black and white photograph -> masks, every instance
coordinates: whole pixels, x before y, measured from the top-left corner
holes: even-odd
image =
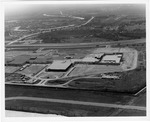
[[[95,1],[81,1],[68,2],[56,1],[47,2],[23,1],[19,1],[11,1],[3,2],[4,16],[4,36],[3,40],[4,44],[4,84],[4,113],[6,118],[21,117],[44,117],[48,118],[67,117],[83,118],[90,117],[107,118],[112,117],[116,118],[123,117],[133,117],[135,118],[140,117],[147,118],[147,111],[147,53],[146,49],[147,45],[147,6],[146,2],[125,2],[127,3],[109,1],[105,2]]]

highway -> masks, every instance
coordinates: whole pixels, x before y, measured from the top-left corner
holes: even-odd
[[[114,45],[120,45],[135,44],[146,43],[146,39],[144,37],[143,39],[139,39],[129,40],[116,41],[110,42],[111,41],[107,42],[103,42],[87,43],[62,43],[56,44],[54,43],[40,44],[24,45],[26,44],[20,45],[6,45],[6,48],[23,48],[36,47],[40,47],[47,48],[45,47],[50,48],[90,48],[99,46]]]

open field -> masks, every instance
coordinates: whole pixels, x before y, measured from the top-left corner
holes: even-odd
[[[123,116],[128,115],[137,116],[139,115],[144,116],[146,115],[146,111],[136,109],[144,107],[146,105],[146,101],[143,101],[143,104],[136,104],[136,100],[142,100],[145,96],[143,92],[141,95],[135,96],[130,95],[126,94],[122,94],[106,93],[97,91],[93,91],[79,90],[63,89],[57,88],[59,89],[53,88],[40,87],[32,86],[26,86],[10,85],[6,85],[6,95],[5,93],[6,99],[6,109],[35,112],[42,113],[57,114],[67,116],[118,116],[122,115]],[[15,100],[17,96],[36,98],[35,100],[31,99],[32,100],[22,99]],[[87,102],[93,102],[90,104],[98,103],[99,107],[88,105],[88,108],[86,105],[82,105],[82,103],[86,103]],[[48,99],[55,100],[65,101],[68,103],[51,102],[47,102],[50,100]],[[76,101],[74,102],[79,101],[80,105],[76,104],[70,104],[67,102]],[[122,107],[128,108],[126,107],[126,104],[129,108],[130,109],[119,108],[118,109],[119,105],[123,105]],[[14,100],[11,100],[8,99],[12,97],[14,97]],[[40,101],[36,101],[38,98],[42,100],[42,102]],[[111,107],[107,107],[108,104],[111,104]],[[133,105],[134,109],[131,109]],[[101,105],[104,107],[100,107]]]
[[[43,51],[39,52],[33,51],[29,50],[31,51],[26,50],[18,51],[10,51],[12,50],[5,52],[6,57],[15,57],[20,55],[24,55],[37,56],[43,56],[47,54],[48,53],[50,52],[48,51]]]
[[[59,103],[47,102],[43,102],[23,100],[13,100],[15,101],[11,100],[13,101],[8,101],[6,102],[7,106],[11,106],[11,104],[17,103],[18,104],[13,107],[12,108],[16,109],[20,107],[18,106],[25,106],[19,109],[25,109],[26,107],[27,111],[37,111],[45,113],[57,114],[67,116],[97,116],[109,116],[112,112],[116,110],[117,109],[112,108],[98,107],[88,106],[88,107],[83,105],[79,105],[65,104]],[[37,108],[37,105],[41,106]],[[26,106],[30,106],[30,108],[28,107]]]
[[[119,72],[123,71],[121,67],[122,66],[115,66],[107,65],[109,66],[103,65],[91,65],[81,64],[77,64],[79,65],[75,65],[75,69],[72,71],[71,72],[68,76],[72,76],[83,75],[88,75],[96,73],[100,73],[115,72]]]
[[[34,76],[35,75],[40,71],[47,65],[43,64],[31,64],[30,66],[25,68],[24,70],[20,71],[17,72],[23,74],[30,76]]]
[[[10,66],[5,66],[5,73],[12,73],[18,70],[20,67]]]
[[[21,55],[27,55],[32,53],[32,51],[9,51],[5,52],[6,57],[15,57]]]
[[[39,77],[43,79],[51,79],[60,78],[66,73],[62,72],[46,72],[44,71],[40,73],[37,77]]]
[[[19,83],[21,84],[25,82],[24,81],[23,79],[27,80],[26,81],[30,80],[30,77],[17,73],[14,73],[10,74],[10,75],[6,77],[5,82]]]
[[[30,59],[29,62],[31,64],[48,64],[52,63],[53,60],[51,56],[37,56],[36,59]]]
[[[96,78],[92,77],[88,78],[76,78],[75,80],[71,80],[67,85],[70,87],[72,87],[78,89],[90,89],[104,91],[125,92],[134,93],[138,91],[144,87],[146,86],[146,75],[145,71],[128,71],[130,72],[126,72],[122,73],[121,78],[117,79],[103,79],[98,77]]]
[[[53,50],[49,48],[50,49],[43,49],[42,51],[38,51],[37,52],[38,48],[22,48],[24,49],[19,48],[15,48],[12,50],[9,48],[6,49],[10,49],[9,51],[5,52],[6,58],[10,58],[15,59],[15,57],[22,55],[29,55],[31,57],[35,57],[37,58],[33,60],[29,60],[29,63],[34,64],[34,63],[36,64],[41,63],[45,64],[43,63],[51,63],[53,59],[54,60],[61,60],[65,59],[66,56],[72,56],[74,60],[75,59],[79,59],[83,58],[94,50],[93,48],[83,49],[57,49]]]

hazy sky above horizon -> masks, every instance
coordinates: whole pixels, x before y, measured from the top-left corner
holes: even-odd
[[[111,11],[119,9],[126,11],[144,11],[145,13],[145,4],[6,4],[5,7],[5,14],[11,15],[12,14],[24,13],[41,12],[47,11],[47,12],[63,10],[81,10],[81,12],[87,10],[92,11],[94,10],[106,12],[104,11]],[[129,8],[131,9],[128,9]]]

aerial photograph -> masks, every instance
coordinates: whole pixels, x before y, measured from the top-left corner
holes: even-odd
[[[21,112],[23,116],[29,117],[32,113],[35,116],[52,117],[50,116],[61,117],[134,117],[145,117],[147,112],[146,97],[146,85],[147,87],[146,78],[146,4],[132,4],[127,4],[27,4],[11,5],[9,4],[5,6],[4,20],[5,54],[4,60],[5,80],[5,107],[6,117],[11,117],[10,113],[15,113],[11,116],[19,117]]]

